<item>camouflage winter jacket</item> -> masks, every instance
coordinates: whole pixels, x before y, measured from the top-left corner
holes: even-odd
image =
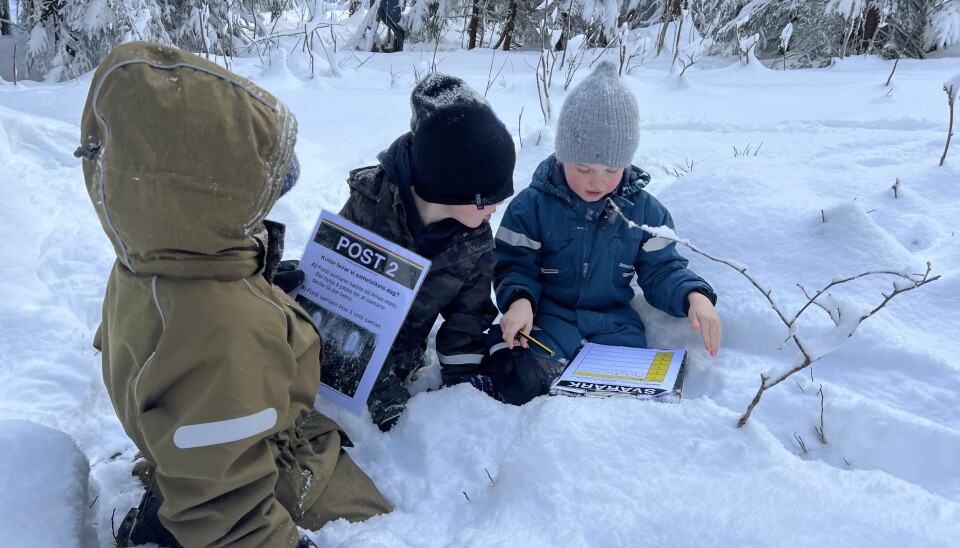
[[[397,156],[392,159],[406,162],[408,150],[402,138],[380,157],[381,165],[352,170],[349,177],[350,196],[340,215],[406,248],[417,252],[431,260],[431,267],[391,350],[386,365],[392,367],[402,380],[424,363],[428,336],[439,315],[444,320],[436,335],[436,348],[444,381],[477,371],[484,353],[483,333],[492,323],[498,312],[491,299],[493,268],[493,240],[491,228],[486,222],[476,228],[469,228],[451,219],[428,227],[419,238],[414,238],[399,186],[387,174],[384,164],[391,165],[383,155],[394,151]],[[394,170],[395,177],[407,177],[408,170]]]

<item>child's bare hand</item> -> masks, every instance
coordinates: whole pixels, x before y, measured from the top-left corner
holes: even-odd
[[[721,335],[721,321],[714,306],[708,297],[696,291],[692,291],[687,296],[689,304],[688,317],[692,330],[700,330],[705,349],[715,358],[719,350]]]
[[[511,350],[516,343],[518,329],[528,333],[532,330],[533,324],[533,317],[532,304],[527,298],[519,298],[511,304],[508,310],[502,317],[500,321],[500,325],[503,333],[503,339],[506,343]],[[520,343],[523,348],[528,348],[528,342],[526,338],[521,338]]]

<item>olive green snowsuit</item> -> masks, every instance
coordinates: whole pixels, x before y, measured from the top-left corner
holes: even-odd
[[[296,546],[298,525],[313,530],[338,517],[359,521],[391,509],[373,483],[340,447],[350,443],[335,422],[313,410],[319,379],[320,338],[305,311],[262,276],[271,242],[263,220],[277,199],[296,139],[296,120],[282,103],[250,82],[206,60],[171,47],[137,42],[116,47],[97,69],[82,116],[81,149],[87,190],[117,257],[107,284],[100,328],[94,345],[102,350],[103,380],[122,426],[155,471],[156,486],[163,500],[160,519],[183,546]]]

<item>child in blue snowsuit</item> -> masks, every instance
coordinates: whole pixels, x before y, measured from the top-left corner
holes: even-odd
[[[504,313],[500,322],[504,344],[512,350],[516,343],[537,353],[538,360],[527,360],[546,370],[532,396],[542,394],[562,368],[543,359],[547,355],[517,335],[520,329],[557,352],[549,358],[565,363],[584,342],[633,347],[647,347],[643,323],[630,303],[635,293],[630,283],[636,278],[648,303],[675,317],[688,317],[692,329],[700,331],[705,348],[714,357],[719,348],[721,322],[714,307],[717,297],[710,285],[690,269],[672,241],[652,235],[630,224],[674,227],[668,209],[643,189],[651,177],[631,163],[639,142],[639,111],[635,97],[620,81],[615,64],[604,62],[568,94],[563,104],[556,129],[555,152],[537,167],[530,185],[511,200],[496,234],[494,287],[498,306]]]

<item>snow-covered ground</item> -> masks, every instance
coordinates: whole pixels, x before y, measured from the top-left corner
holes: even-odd
[[[960,143],[956,139],[943,167],[938,166],[947,135],[948,109],[943,83],[960,74],[960,58],[901,60],[890,85],[885,87],[893,62],[852,57],[828,69],[787,71],[707,57],[686,71],[682,81],[669,72],[669,58],[648,60],[624,79],[640,100],[641,144],[634,162],[655,176],[649,188],[672,212],[681,236],[709,254],[745,264],[789,316],[807,301],[798,283],[811,292],[837,278],[880,269],[924,273],[928,261],[941,279],[891,300],[833,353],[766,393],[745,428],[736,423],[756,392],[761,375],[787,368],[797,355],[786,328],[762,295],[738,271],[687,251],[693,267],[716,287],[724,330],[720,355],[711,360],[686,320],[668,317],[637,299],[652,346],[688,348],[688,368],[682,403],[542,397],[521,408],[501,404],[466,386],[434,390],[440,376],[434,363],[414,384],[418,393],[395,429],[384,435],[368,420],[320,402],[321,410],[339,420],[357,444],[351,453],[397,509],[358,525],[339,521],[310,534],[321,546],[713,545],[950,546],[960,537],[960,244]],[[101,383],[99,355],[90,347],[113,254],[85,192],[79,161],[72,154],[79,141],[79,120],[91,75],[60,84],[0,82],[0,258],[0,546],[110,546],[112,513],[117,521],[138,501],[142,489],[129,473],[136,449],[123,433]],[[304,172],[297,187],[278,203],[271,217],[287,224],[288,257],[298,257],[321,208],[337,211],[347,196],[347,170],[375,162],[375,155],[409,127],[409,91],[434,58],[432,48],[395,54],[341,54],[340,78],[321,70],[313,79],[306,54],[235,60],[232,67],[289,103],[301,123],[297,150]],[[554,121],[544,125],[534,79],[536,52],[438,51],[438,69],[460,76],[484,93],[512,133],[518,149],[516,188],[525,188],[537,163],[552,152]],[[837,287],[833,298],[871,309],[881,303],[893,279],[880,278]],[[805,311],[798,333],[812,341],[832,325],[823,309]],[[555,114],[562,103],[564,73],[557,73],[551,95]],[[68,440],[49,429],[69,434],[89,462],[89,480]],[[572,80],[587,75],[586,62]]]

